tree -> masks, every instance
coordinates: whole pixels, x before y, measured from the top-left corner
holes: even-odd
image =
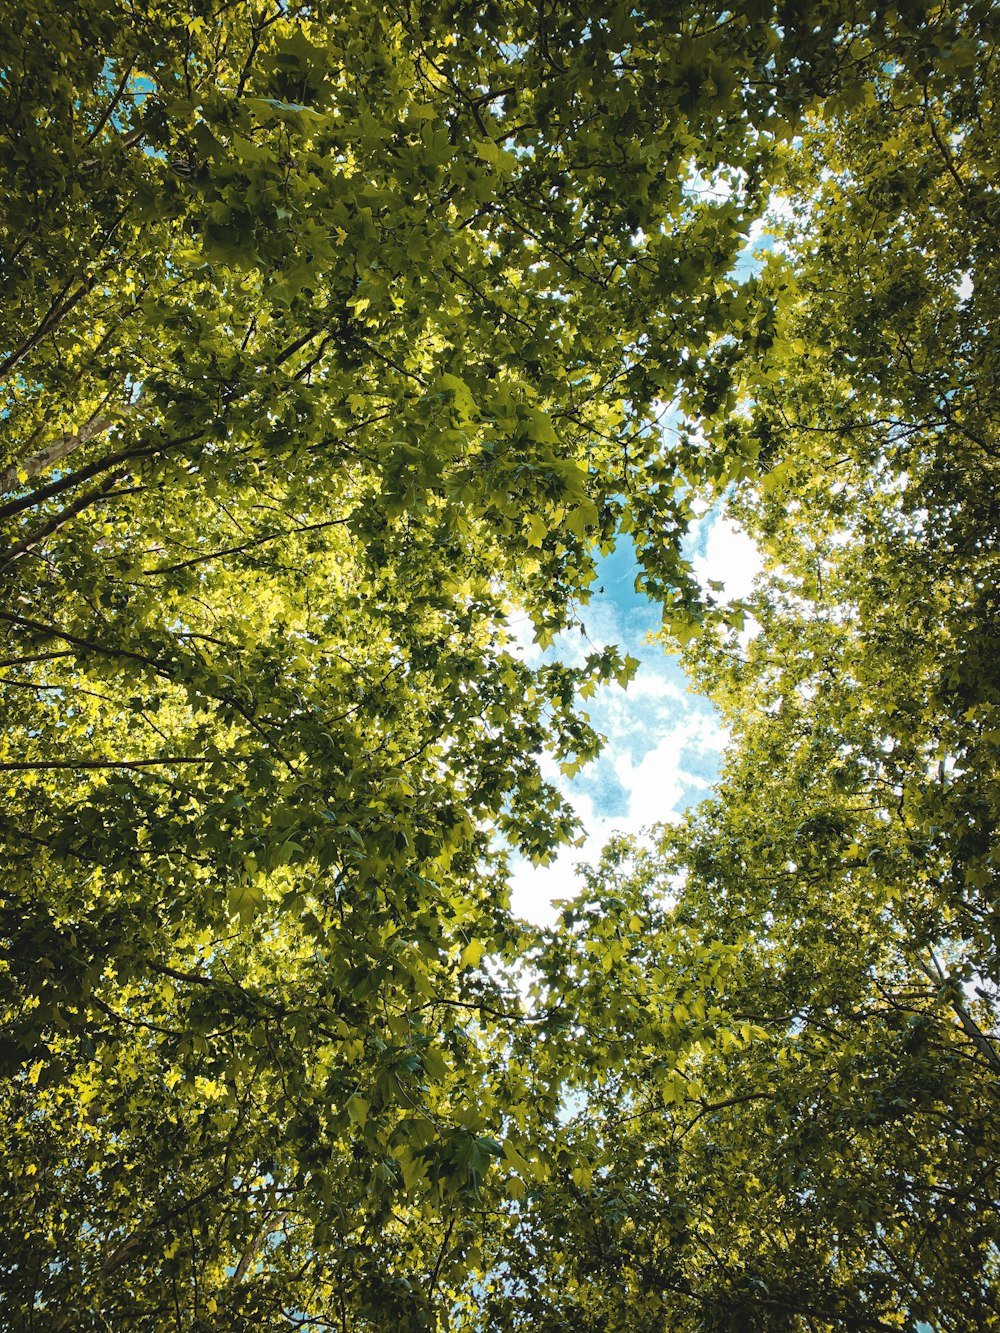
[[[67,7],[41,0],[12,8],[0,19],[4,301],[0,338],[4,384],[2,681],[6,719],[3,877],[4,1315],[8,1327],[257,1327],[283,1321],[396,1328],[432,1325],[475,1260],[481,1211],[523,1191],[540,1135],[535,1064],[512,1053],[533,1021],[510,978],[526,944],[505,906],[504,845],[542,856],[573,831],[568,811],[537,769],[542,748],[569,763],[594,752],[598,741],[575,706],[577,689],[632,670],[612,649],[577,670],[529,670],[510,649],[509,609],[526,607],[542,640],[578,617],[600,547],[634,531],[651,587],[694,605],[678,542],[687,510],[660,449],[658,401],[699,380],[702,354],[743,309],[747,294],[730,274],[779,140],[830,85],[852,82],[859,52],[879,39],[837,4],[803,8],[800,20],[678,6],[587,11],[531,6],[126,5],[100,0]]]
[[[911,81],[922,51],[952,50],[973,8],[928,15],[827,3],[733,11],[682,4],[585,10],[534,5],[126,5],[98,0],[67,8],[42,0],[0,18],[3,182],[4,574],[3,931],[3,1309],[8,1328],[422,1328],[481,1317],[489,1284],[507,1295],[493,1242],[515,1243],[567,1172],[581,1190],[595,1175],[560,1108],[610,1049],[620,1067],[635,1038],[606,1046],[593,984],[568,993],[558,968],[573,942],[542,947],[506,910],[505,846],[543,857],[574,831],[569,812],[538,769],[542,750],[570,764],[598,747],[577,694],[634,668],[610,649],[581,669],[524,666],[506,628],[512,606],[528,610],[541,642],[582,615],[598,552],[629,531],[671,625],[702,615],[680,546],[691,503],[683,483],[748,467],[764,426],[747,414],[702,458],[690,443],[669,455],[657,424],[676,398],[710,430],[730,400],[735,345],[754,358],[795,305],[767,281],[733,275],[750,220],[798,161],[794,138],[810,108],[853,125],[897,59]],[[521,993],[525,966],[538,969],[548,1006],[530,1006]],[[846,1283],[839,1308],[868,1310],[874,1297]],[[608,995],[608,1014],[634,1019],[627,987]],[[690,1043],[669,1030],[669,1067],[677,1072]]]
[[[987,306],[996,282],[995,44],[983,10],[967,9],[951,45],[932,26],[917,50],[889,62],[860,102],[806,127],[782,213],[791,216],[759,280],[775,296],[773,324],[727,353],[732,399],[712,438],[721,479],[737,479],[728,508],[759,541],[768,568],[749,607],[716,607],[687,651],[688,666],[719,703],[732,739],[716,795],[647,851],[612,844],[536,962],[540,991],[577,1036],[561,1171],[535,1190],[496,1252],[506,1265],[480,1326],[550,1328],[791,1329],[996,1329],[1000,1223],[995,1177],[1000,1069],[997,873],[999,654],[997,650],[997,334]]]

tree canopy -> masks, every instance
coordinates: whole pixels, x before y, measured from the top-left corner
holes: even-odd
[[[945,61],[919,81],[889,68],[861,104],[805,127],[784,204],[785,230],[761,278],[778,296],[774,342],[733,348],[734,399],[717,428],[740,461],[728,509],[758,541],[768,567],[749,606],[709,611],[705,633],[687,648],[688,667],[721,708],[732,738],[715,796],[648,848],[613,842],[537,960],[540,994],[561,1007],[578,1038],[566,1075],[576,1116],[563,1127],[564,1166],[496,1246],[509,1277],[495,1288],[486,1327],[738,1329],[987,1329],[999,1327],[1000,1207],[996,1183],[1000,1042],[997,875],[1000,786],[997,479],[996,196],[996,125],[973,35],[957,50],[968,84]]]
[[[0,16],[2,455],[0,1057],[6,1144],[0,1155],[2,1321],[10,1329],[890,1329],[997,1328],[997,850],[1000,665],[997,638],[996,52],[989,6],[745,5],[194,4],[27,1]],[[727,718],[733,741],[715,797],[645,850],[615,841],[550,932],[510,915],[508,851],[543,859],[577,832],[571,808],[542,772],[546,757],[571,770],[601,747],[581,703],[602,682],[628,683],[637,663],[608,647],[578,666],[526,664],[509,627],[514,609],[529,614],[539,643],[583,622],[599,559],[627,535],[665,631]],[[699,589],[681,543],[704,496],[722,497],[764,550],[769,570],[753,603],[728,607]],[[770,208],[776,242],[748,264],[747,235]]]

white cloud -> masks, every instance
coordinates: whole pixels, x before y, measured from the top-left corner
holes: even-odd
[[[647,664],[643,663],[628,687],[627,697],[632,703],[638,700],[657,701],[671,700],[680,702],[684,699],[684,693],[675,683],[664,675],[650,670]]]
[[[708,702],[690,693],[677,660],[666,656],[659,644],[646,643],[647,632],[659,626],[659,609],[634,594],[632,569],[619,557],[599,570],[597,584],[601,591],[584,610],[587,636],[574,632],[561,635],[544,655],[532,641],[533,632],[527,617],[512,618],[510,625],[515,647],[532,666],[554,658],[577,665],[598,646],[614,642],[640,659],[640,666],[627,691],[609,684],[584,704],[595,729],[608,737],[604,752],[570,781],[549,758],[542,763],[543,774],[559,788],[579,816],[586,833],[581,847],[564,848],[549,866],[537,867],[515,857],[511,878],[512,910],[542,925],[553,922],[557,913],[551,902],[576,895],[581,885],[574,869],[581,863],[595,863],[612,832],[637,835],[654,823],[676,819],[689,803],[703,798],[713,777],[726,737]],[[724,580],[728,596],[744,596],[761,562],[754,544],[732,523],[709,514],[695,536],[697,577]]]
[[[637,836],[653,824],[679,818],[685,793],[700,798],[708,784],[705,778],[685,770],[682,760],[689,754],[715,757],[725,744],[725,734],[713,714],[695,710],[692,701],[686,714],[673,709],[673,725],[659,729],[659,739],[637,759],[630,754],[621,738],[611,737],[599,765],[609,765],[626,795],[627,813],[612,816],[600,811],[600,800],[579,788],[578,781],[557,783],[580,817],[587,835],[583,846],[563,849],[550,865],[537,867],[517,858],[511,878],[512,908],[517,913],[539,924],[552,924],[557,914],[552,901],[574,896],[581,886],[574,869],[581,863],[596,863],[605,844],[614,831]]]
[[[696,576],[704,586],[710,579],[724,583],[726,597],[735,599],[744,598],[750,594],[754,578],[762,569],[761,552],[744,530],[727,518],[719,517],[711,520],[704,555],[696,556],[693,562]]]
[[[506,627],[509,639],[506,646],[514,655],[518,656],[531,666],[539,665],[543,659],[543,651],[535,640],[535,630],[531,618],[525,612],[517,611],[507,616]]]

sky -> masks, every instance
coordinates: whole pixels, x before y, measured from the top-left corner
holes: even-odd
[[[708,795],[719,766],[727,736],[710,702],[692,691],[680,662],[646,637],[661,626],[660,610],[633,587],[638,568],[629,538],[621,537],[615,553],[599,561],[593,595],[585,614],[589,642],[577,633],[562,635],[545,654],[534,643],[529,618],[513,626],[521,651],[530,663],[555,658],[578,663],[594,648],[611,642],[641,662],[626,691],[611,683],[586,703],[593,726],[608,739],[602,754],[569,780],[550,759],[542,763],[543,773],[565,795],[581,819],[586,835],[583,846],[565,848],[550,865],[541,868],[515,857],[511,879],[512,911],[540,925],[553,924],[558,913],[552,902],[572,896],[578,889],[575,865],[595,862],[612,832],[639,834],[653,824],[676,818]],[[724,596],[733,599],[747,596],[763,562],[752,540],[716,509],[701,519],[685,542],[685,552],[703,586],[710,579],[724,583]],[[760,269],[764,253],[774,247],[770,223],[787,215],[779,200],[772,200],[767,218],[753,224],[733,273],[744,278]]]
[[[540,926],[554,922],[557,913],[552,901],[572,896],[578,888],[574,865],[596,861],[605,842],[614,831],[637,834],[654,823],[674,818],[706,796],[715,777],[727,737],[711,704],[690,689],[682,666],[659,645],[646,642],[647,633],[660,627],[659,609],[633,588],[637,565],[628,539],[599,563],[596,591],[586,613],[588,640],[575,633],[561,636],[545,655],[533,643],[530,621],[513,625],[527,661],[556,658],[577,662],[595,647],[614,642],[641,663],[628,689],[608,684],[586,703],[594,727],[608,738],[601,755],[568,780],[553,761],[543,765],[544,775],[562,791],[582,819],[586,834],[584,846],[567,848],[548,866],[536,867],[518,857],[511,880],[512,909]],[[728,597],[745,597],[760,566],[760,555],[750,539],[716,511],[701,520],[685,547],[700,580],[721,579]]]

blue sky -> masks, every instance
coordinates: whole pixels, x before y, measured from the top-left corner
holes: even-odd
[[[661,623],[658,609],[634,589],[636,566],[631,544],[624,540],[613,554],[602,561],[595,586],[603,588],[586,609],[588,641],[577,634],[562,635],[548,654],[571,662],[582,658],[593,646],[613,642],[640,660],[640,666],[627,691],[610,684],[587,703],[593,725],[608,738],[603,754],[572,779],[565,778],[554,763],[545,767],[545,775],[563,791],[582,819],[587,837],[583,847],[565,849],[552,865],[539,868],[518,860],[512,878],[513,911],[543,925],[555,919],[551,902],[576,892],[575,864],[595,860],[612,831],[638,833],[653,823],[675,817],[707,794],[717,770],[726,736],[710,703],[691,691],[680,663],[645,637]],[[750,540],[715,512],[702,520],[690,537],[687,550],[700,580],[721,579],[729,596],[745,596],[759,567],[759,555]],[[528,661],[542,660],[543,655],[533,643],[529,621],[513,623],[521,647]]]
[[[631,542],[623,537],[614,553],[600,562],[593,596],[585,617],[590,643],[578,634],[563,635],[545,655],[533,643],[529,619],[513,624],[519,645],[530,662],[554,656],[570,662],[581,660],[594,645],[613,643],[640,660],[640,668],[626,691],[610,684],[586,705],[593,724],[608,739],[603,753],[571,780],[553,762],[544,767],[545,776],[558,786],[578,812],[587,834],[583,847],[567,849],[548,867],[536,867],[518,859],[511,881],[513,911],[542,925],[553,922],[556,914],[551,902],[576,893],[575,865],[596,860],[609,836],[616,831],[638,834],[654,823],[674,818],[706,796],[717,773],[726,735],[709,701],[691,691],[681,665],[658,645],[645,642],[649,632],[660,628],[660,611],[633,587],[637,568]],[[701,582],[721,580],[730,599],[746,596],[762,564],[755,544],[715,509],[700,521],[687,539],[686,552]],[[733,272],[742,278],[760,269],[764,253],[775,244],[765,219],[753,225]],[[727,193],[728,187],[695,182],[700,192]],[[768,217],[777,220],[784,214],[780,202],[772,199]]]

